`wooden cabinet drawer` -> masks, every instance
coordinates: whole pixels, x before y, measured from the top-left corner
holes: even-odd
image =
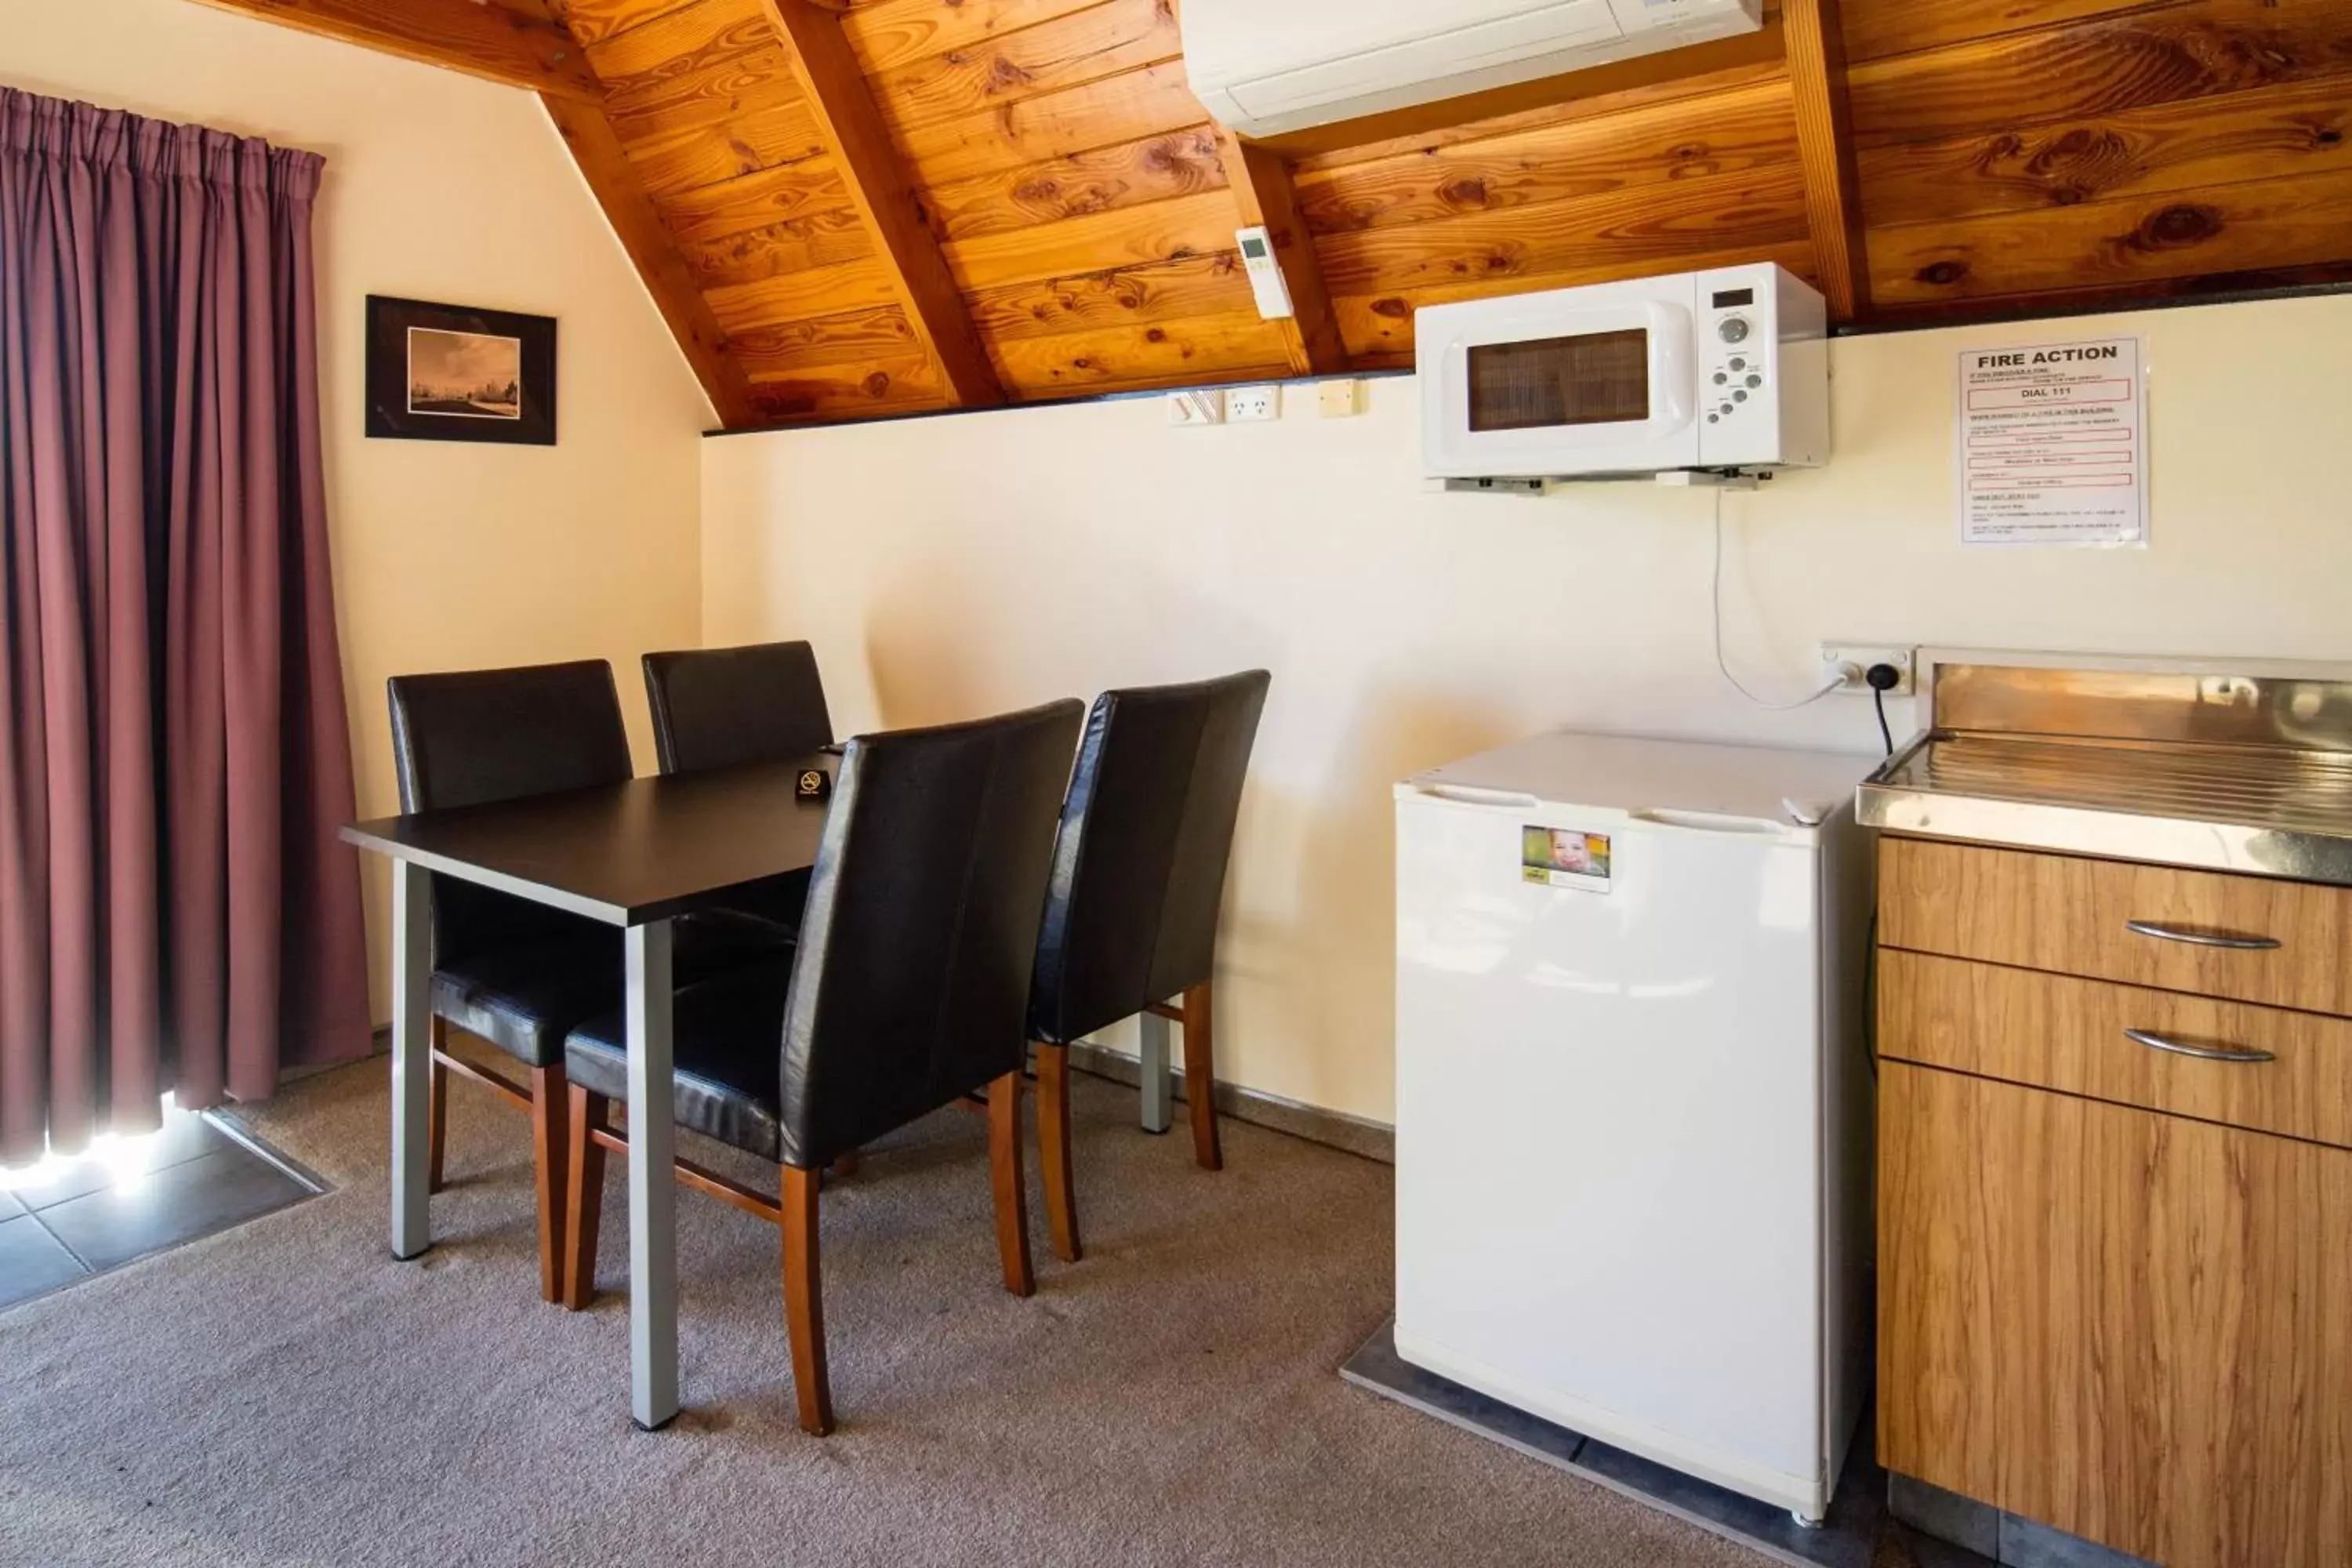
[[[2352,1020],[1893,950],[1879,953],[1879,1053],[1896,1058],[2342,1146],[2352,1146]],[[2272,1059],[2206,1060],[2130,1038],[2128,1029],[2189,1047],[2270,1053]]]
[[[1879,1458],[1888,1468],[2175,1568],[2342,1568],[2352,1551],[2352,1152],[1893,1061],[1881,1074]]]
[[[2352,1016],[2352,889],[2273,879],[1891,837],[1881,840],[1880,942],[1892,947],[2343,1016]],[[2212,945],[2218,942],[2264,943],[2258,947]]]

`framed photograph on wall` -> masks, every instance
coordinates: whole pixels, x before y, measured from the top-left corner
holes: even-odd
[[[372,295],[367,298],[367,437],[552,446],[557,442],[556,321],[552,318]]]

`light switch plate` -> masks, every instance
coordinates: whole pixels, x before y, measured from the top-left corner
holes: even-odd
[[[1226,418],[1231,423],[1271,421],[1280,418],[1281,387],[1275,384],[1228,388],[1225,395]]]

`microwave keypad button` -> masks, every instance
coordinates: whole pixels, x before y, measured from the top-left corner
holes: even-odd
[[[1728,415],[1735,411],[1733,403],[1727,402],[1721,405],[1720,412],[1725,415]]]
[[[1750,388],[1759,388],[1762,384],[1762,377],[1759,374],[1751,374],[1746,378],[1746,385]]]
[[[1745,342],[1750,334],[1751,327],[1746,319],[1735,315],[1725,319],[1718,326],[1719,337],[1727,343],[1738,343]]]
[[[1736,402],[1744,402],[1748,400],[1748,394],[1744,388],[1734,392],[1732,395]]]
[[[1707,416],[1707,423],[1716,423],[1719,422],[1721,416],[1716,413],[1710,413]]]
[[[1747,363],[1744,358],[1735,357],[1729,362],[1731,370],[1735,372],[1744,371],[1747,367]]]
[[[1726,373],[1718,372],[1714,374],[1714,383],[1719,385],[1727,384],[1729,378]]]

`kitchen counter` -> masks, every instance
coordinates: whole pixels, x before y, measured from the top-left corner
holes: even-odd
[[[2064,669],[1969,664],[1940,668],[1932,695],[1937,726],[1887,762],[1859,788],[1857,816],[1866,825],[1907,835],[2352,886],[2352,681],[2301,673]]]

